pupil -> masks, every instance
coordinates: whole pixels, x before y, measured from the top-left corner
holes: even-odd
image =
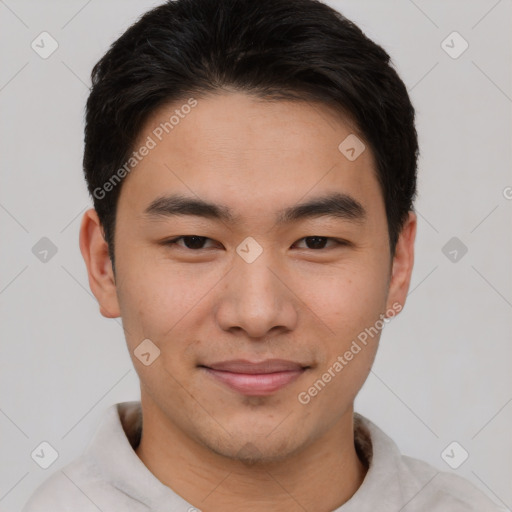
[[[202,246],[204,242],[204,237],[194,236],[187,236],[189,237],[184,237],[184,241],[186,246],[191,249],[200,249]]]
[[[312,245],[314,246],[309,248],[322,248],[325,246],[326,238],[324,237],[306,237],[306,242],[308,246]],[[312,240],[314,241],[311,245],[310,241]]]

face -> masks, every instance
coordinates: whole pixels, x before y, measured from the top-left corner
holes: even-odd
[[[161,413],[163,420],[202,446],[228,457],[243,458],[249,446],[258,459],[275,460],[288,456],[322,437],[351,412],[353,401],[371,369],[385,316],[397,315],[405,300],[411,272],[415,222],[412,212],[398,243],[395,258],[391,259],[384,202],[375,172],[375,162],[368,146],[358,157],[337,148],[355,129],[323,105],[283,101],[268,102],[235,92],[197,100],[194,108],[180,108],[182,104],[162,107],[145,124],[135,148],[152,147],[124,180],[118,204],[115,237],[116,276],[114,281],[104,241],[100,241],[98,225],[84,219],[80,244],[88,265],[91,286],[105,316],[121,316],[132,360],[140,378],[142,393]],[[161,130],[177,108],[181,113],[171,129]],[[147,366],[136,355],[138,346],[147,339],[145,347]],[[90,249],[94,237],[97,251]]]

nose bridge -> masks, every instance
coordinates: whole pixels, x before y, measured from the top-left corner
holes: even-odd
[[[261,302],[268,306],[269,309],[275,307],[278,301],[278,296],[283,290],[277,290],[278,281],[273,272],[271,271],[273,259],[268,250],[264,252],[255,260],[251,262],[241,259],[236,261],[234,271],[239,283],[236,290],[237,295],[244,299],[244,302]]]
[[[293,329],[296,321],[296,312],[290,292],[275,274],[279,274],[279,265],[270,249],[265,249],[253,239],[246,239],[237,248],[237,252],[233,260],[233,267],[230,273],[218,313],[219,322],[224,329],[241,328],[251,337],[262,337],[270,330],[276,327]]]
[[[279,295],[283,292],[279,288],[277,279],[274,274],[270,269],[275,262],[270,248],[263,248],[252,239],[243,242],[237,249],[238,258],[235,258],[233,271],[235,273],[236,285],[233,291],[241,308],[248,308],[253,314],[268,315],[271,311],[275,311],[279,302]]]

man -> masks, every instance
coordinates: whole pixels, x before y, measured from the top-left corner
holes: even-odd
[[[130,354],[141,382],[141,402],[113,404],[84,455],[52,476],[34,493],[24,512],[50,511],[319,511],[497,511],[495,505],[467,481],[400,454],[395,444],[371,421],[353,412],[353,401],[371,370],[382,328],[404,307],[412,270],[417,217],[413,211],[418,150],[413,109],[403,83],[389,63],[389,55],[340,14],[316,0],[177,0],[154,8],[127,30],[93,68],[91,94],[87,102],[84,171],[95,208],[84,213],[79,244],[87,267],[90,286],[105,318],[121,317]]]

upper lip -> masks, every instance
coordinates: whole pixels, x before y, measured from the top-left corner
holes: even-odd
[[[218,362],[206,365],[200,365],[210,369],[235,373],[252,374],[266,374],[287,371],[299,371],[308,367],[294,361],[279,359],[269,359],[258,362],[254,362],[247,360],[238,359]]]

